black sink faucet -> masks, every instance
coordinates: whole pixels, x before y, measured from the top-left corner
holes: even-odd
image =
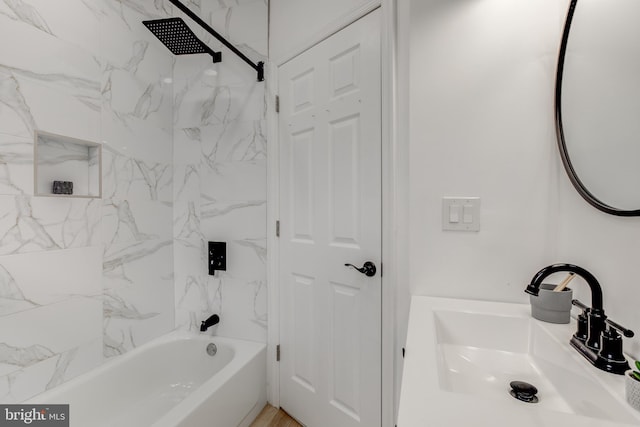
[[[595,366],[600,369],[617,374],[622,374],[630,368],[622,352],[622,339],[618,332],[622,332],[627,337],[633,337],[633,332],[608,319],[604,311],[602,289],[597,279],[589,272],[583,268],[572,264],[561,263],[547,266],[534,275],[530,284],[526,287],[525,292],[538,297],[540,286],[544,279],[550,275],[559,272],[570,272],[578,275],[583,278],[591,289],[591,298],[592,306],[588,307],[574,299],[573,304],[583,309],[577,320],[578,325],[576,333],[572,336],[570,343],[575,349]]]
[[[606,317],[604,313],[602,289],[597,279],[589,272],[583,268],[572,264],[561,263],[548,266],[540,270],[533,278],[531,282],[524,291],[534,296],[538,296],[540,286],[545,278],[557,272],[571,272],[583,278],[587,283],[591,290],[591,294],[592,306],[589,310],[587,315],[588,321],[588,333],[586,339],[586,345],[596,352],[600,347],[600,337],[605,328],[605,321]]]
[[[603,302],[602,289],[597,279],[589,272],[583,268],[572,264],[561,263],[559,264],[553,264],[542,269],[535,275],[530,283],[525,290],[525,292],[535,296],[538,296],[540,286],[545,278],[552,274],[559,272],[571,272],[577,274],[585,280],[591,289],[592,299],[592,309],[603,311]]]
[[[204,321],[201,322],[200,330],[201,332],[205,332],[208,328],[215,325],[219,323],[220,319],[218,315],[214,314],[208,318]]]

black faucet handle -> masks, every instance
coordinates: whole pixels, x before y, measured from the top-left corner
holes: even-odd
[[[581,309],[586,312],[587,312],[591,309],[590,308],[580,301],[576,299],[573,299],[571,304]]]
[[[622,338],[618,333],[616,329],[610,326],[602,335],[602,344],[597,356],[596,365],[607,371],[621,374],[630,368],[623,353],[623,345]]]
[[[630,338],[634,336],[634,332],[631,330],[622,326],[608,318],[605,321],[610,327],[618,331],[624,335],[625,337]]]

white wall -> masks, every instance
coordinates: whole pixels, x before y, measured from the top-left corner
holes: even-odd
[[[269,7],[270,24],[269,29],[269,55],[271,60],[278,62],[283,59],[288,59],[292,53],[298,53],[301,46],[308,47],[308,42],[313,36],[327,28],[327,25],[348,15],[359,9],[380,1],[362,0],[324,0],[320,1],[308,0],[271,0]]]
[[[524,300],[523,285],[539,268],[557,259],[555,238],[557,194],[555,188],[559,173],[555,160],[553,105],[553,74],[563,6],[553,0],[514,2],[506,0],[487,0],[471,3],[457,1],[413,1],[411,9],[410,75],[411,225],[414,232],[411,239],[411,293],[496,300]],[[480,233],[441,232],[441,200],[442,196],[480,196],[482,201],[481,228]]]
[[[607,216],[586,204],[571,186],[563,170],[556,147],[553,117],[553,90],[556,54],[568,2],[545,0],[513,2],[509,0],[485,0],[474,2],[443,0],[413,0],[410,13],[410,150],[411,154],[410,223],[412,231],[410,244],[411,292],[417,294],[504,301],[527,302],[524,286],[540,268],[554,262],[572,262],[593,272],[603,285],[605,308],[609,316],[632,329],[640,330],[640,311],[634,306],[638,290],[633,269],[640,246],[640,219]],[[482,198],[480,233],[442,232],[441,227],[441,201],[442,196],[478,196]],[[576,282],[579,297],[589,303],[585,285]],[[640,357],[640,347],[637,340],[625,346]]]

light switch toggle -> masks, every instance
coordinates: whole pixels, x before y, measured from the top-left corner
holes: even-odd
[[[459,223],[460,221],[460,206],[458,205],[451,205],[449,208],[449,222],[452,223]]]
[[[442,229],[448,231],[480,231],[480,197],[443,197],[442,202]]]
[[[474,213],[474,206],[471,204],[469,204],[468,203],[463,205],[463,223],[466,224],[471,224],[473,223]]]

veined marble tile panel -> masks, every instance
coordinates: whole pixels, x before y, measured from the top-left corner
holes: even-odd
[[[176,318],[176,326],[181,329],[198,331],[201,322],[213,314],[220,314],[221,310],[220,302],[221,298],[218,292],[222,290],[220,280],[207,275],[194,273],[190,274],[176,275],[175,288]],[[212,280],[207,280],[208,276]]]
[[[105,316],[103,332],[103,354],[106,358],[122,354],[157,337],[167,333],[174,329],[174,310],[173,279],[153,289],[153,298],[161,299],[163,303],[156,311],[146,311],[138,308],[135,303],[127,300],[130,296],[120,296],[121,292],[109,291],[105,294]],[[153,299],[146,295],[146,300]]]
[[[100,231],[101,201],[97,199],[61,198],[49,197],[11,196],[0,196],[0,255],[44,251],[80,247],[93,246],[100,243]]]
[[[266,342],[267,336],[267,293],[266,280],[259,280],[247,282],[243,279],[237,279],[228,273],[220,272],[218,277],[207,276],[207,281],[211,283],[207,286],[218,286],[213,304],[214,309],[218,307],[221,320],[215,332],[219,336],[231,337],[262,342]]]
[[[102,120],[102,141],[112,150],[131,158],[140,159],[149,164],[159,163],[169,165],[172,161],[172,132],[170,119],[166,118],[166,127],[151,126],[147,121],[131,116],[122,115],[108,108],[104,108],[101,114]]]
[[[194,127],[190,128],[178,128],[174,129],[174,143],[173,158],[174,164],[181,165],[200,163],[203,154],[202,151],[202,128],[198,127]]]
[[[3,256],[0,257],[0,317],[19,311],[27,310],[73,298],[77,296],[92,297],[98,297],[102,295],[101,274],[102,251],[100,246],[95,246],[78,249],[72,249]]]
[[[107,28],[116,28],[123,26],[131,31],[138,31],[142,20],[165,18],[171,16],[172,10],[171,4],[166,0],[93,0],[98,6],[101,14],[103,18],[102,25]]]
[[[98,30],[99,14],[93,8],[93,1],[71,0],[58,0],[54,1],[46,0],[12,0],[0,5],[0,14],[4,17],[32,27],[47,35],[55,37],[63,41],[77,46],[90,52],[96,52],[99,48]]]
[[[20,367],[0,376],[0,401],[7,403],[18,403],[37,395],[42,392],[58,385],[74,377],[87,372],[96,367],[102,362],[102,339],[97,339],[91,342],[83,344],[26,367]]]
[[[144,319],[127,319],[121,318],[105,320],[103,343],[103,356],[107,358],[120,355],[150,341],[175,329],[174,320],[174,314],[173,310],[168,310],[152,317]]]
[[[191,81],[178,81],[174,81],[174,126],[178,128],[186,128],[222,124],[236,120],[245,121],[260,120],[264,118],[264,82],[252,82],[237,86],[226,86],[214,85],[203,80]]]
[[[35,129],[45,130],[52,133],[93,141],[98,141],[100,124],[100,106],[99,83],[92,81],[61,75],[45,76],[6,67],[0,65],[0,99],[2,99],[0,114],[0,125],[4,133],[32,139]]]
[[[114,245],[153,240],[171,240],[173,224],[173,207],[171,203],[167,203],[132,198],[128,199],[110,199],[104,201],[102,223],[103,237],[105,246],[108,252]]]
[[[29,135],[33,135],[33,129],[37,128],[35,121],[23,95],[21,94],[18,81],[11,74],[3,72],[0,68],[0,98],[4,102],[0,102],[0,128],[4,135],[17,136],[24,138],[29,138]]]
[[[110,146],[106,146],[103,152],[103,197],[105,201],[111,199],[124,200],[128,199],[160,201],[170,203],[172,199],[172,168],[170,163],[154,163],[130,157],[117,152]]]
[[[266,239],[236,239],[228,243],[228,258],[227,271],[232,274],[234,278],[249,282],[263,280],[266,276]]]
[[[122,18],[111,15],[103,18],[101,29],[102,36],[101,55],[104,61],[104,71],[117,70],[126,71],[136,75],[142,81],[158,81],[162,77],[171,77],[171,73],[174,57],[168,49],[141,22],[150,19],[158,19],[159,16],[151,17],[140,15],[133,19],[133,26],[128,26]]]
[[[0,133],[0,194],[33,194],[34,187],[33,182],[34,177],[33,172],[33,159],[34,145],[33,138],[24,138]],[[0,107],[0,117],[2,112]]]
[[[210,66],[203,69],[210,68],[220,71],[218,81],[219,84],[226,85],[234,85],[239,81],[247,82],[256,81],[257,76],[256,71],[241,59],[241,58],[230,51],[220,41],[207,33],[203,33],[200,39],[213,50],[222,52],[222,62],[214,65],[209,61]],[[255,39],[251,39],[241,42],[230,41],[234,46],[254,63],[261,61],[266,62],[268,59],[268,38],[265,36]],[[233,80],[231,69],[242,73]],[[204,74],[202,78],[210,81],[210,75]],[[186,75],[196,76],[193,70]],[[230,67],[225,73],[225,67]],[[246,79],[245,76],[250,76],[250,79]],[[177,73],[176,76],[184,77]],[[230,79],[228,81],[222,79]]]
[[[47,385],[52,377],[60,357],[55,355],[25,368],[16,369],[0,377],[0,399],[4,404],[19,403],[46,390]]]
[[[221,63],[210,66],[203,69],[211,68],[219,71],[219,75],[212,79],[208,74],[201,75],[201,78],[207,81],[216,80],[221,85],[237,85],[239,81],[246,82],[256,81],[257,75],[255,70],[243,61],[240,57],[229,51],[222,43],[212,36],[207,33],[202,35],[201,40],[207,45],[215,51],[221,51],[223,55]],[[268,58],[268,40],[266,36],[260,38],[248,40],[241,42],[231,41],[234,46],[254,63],[261,61],[266,62]],[[235,72],[240,73],[234,78],[233,72]],[[189,75],[197,75],[192,72]]]
[[[201,236],[193,239],[179,239],[174,240],[174,257],[175,263],[174,272],[177,277],[184,277],[193,275],[198,276],[204,276],[208,274],[207,257],[207,242]]]
[[[53,33],[45,19],[37,9],[30,4],[23,1],[5,1],[4,4],[0,4],[0,15],[3,20],[9,19],[13,21],[21,22],[25,24],[33,27],[47,34],[53,34]]]
[[[138,281],[132,286],[127,286],[114,289],[106,289],[104,296],[104,311],[105,323],[114,320],[144,321],[160,317],[165,319],[168,313],[169,315],[174,302],[173,281],[173,276],[166,278],[158,277],[151,273],[149,276],[155,276],[143,281]],[[166,332],[171,329],[162,330]]]
[[[116,243],[106,246],[103,261],[103,289],[114,289],[135,286],[141,283],[149,283],[160,282],[164,280],[172,280],[173,268],[173,257],[172,240],[145,240],[133,242]]]
[[[266,6],[268,4],[268,0],[217,0],[217,5],[221,8],[231,7],[233,6],[244,5],[254,3],[262,3]],[[211,5],[212,8],[215,5]]]
[[[268,7],[265,2],[235,2],[231,4],[219,1],[215,2],[205,2],[201,8],[190,8],[196,14],[226,39],[255,62],[266,59],[267,49],[256,52],[244,51],[249,41],[267,40],[268,34],[267,28],[268,24]],[[197,37],[216,51],[223,51],[223,62],[232,55],[217,39],[195,23],[188,17],[177,9],[174,15],[182,18],[190,27]],[[263,59],[254,58],[253,55],[259,52]]]
[[[152,80],[141,80],[128,71],[111,70],[105,72],[105,79],[102,92],[105,108],[121,120],[129,121],[142,120],[149,126],[155,126],[170,130],[171,119],[173,113],[172,102],[172,86],[163,82],[162,77]],[[163,69],[171,69],[170,64]]]
[[[142,20],[165,17],[164,9],[165,5],[163,1],[121,2],[105,0],[107,12],[103,24],[103,44],[102,57],[104,58],[102,84],[103,110],[103,119],[109,126],[104,136],[106,140],[121,149],[125,147],[137,157],[144,158],[145,149],[150,153],[155,149],[145,144],[139,150],[134,148],[145,132],[145,126],[152,128],[158,127],[169,133],[168,138],[158,138],[153,135],[153,140],[167,141],[170,147],[170,138],[172,110],[172,86],[163,80],[171,77],[174,59],[170,52],[141,24]],[[121,138],[128,132],[112,132],[111,126],[121,126],[123,130],[134,134],[129,137]],[[160,161],[169,162],[165,159]]]
[[[243,52],[255,62],[260,61],[267,62],[268,58],[268,38],[263,38],[248,40],[242,43],[237,44],[236,47]]]
[[[266,160],[256,160],[254,161],[216,163],[210,164],[206,164],[202,167],[200,172],[202,197],[207,200],[233,201],[262,200],[266,199]]]
[[[47,390],[63,383],[77,376],[85,373],[99,366],[104,360],[102,353],[102,340],[101,337],[91,342],[79,346],[61,354],[56,364],[56,369],[46,387]]]
[[[192,201],[179,202],[174,206],[173,231],[175,240],[188,247],[195,247],[200,249],[204,240],[201,227],[200,201],[197,199]]]
[[[201,135],[201,128],[188,128],[186,129],[180,129],[174,132],[174,175],[173,190],[174,198],[174,210],[179,211],[188,208],[186,203],[195,202],[195,206],[199,211],[200,188],[200,172],[202,156]]]
[[[203,79],[212,85],[221,82],[219,78],[221,70],[226,67],[228,56],[233,55],[230,53],[223,52],[223,61],[220,63],[212,63],[211,55],[205,54],[199,54],[175,56],[175,61],[173,71],[173,79],[180,82],[195,81]],[[246,80],[236,79],[232,82],[237,85],[244,83]],[[210,70],[208,75],[203,72],[206,70]],[[215,71],[216,76],[209,75]],[[227,84],[232,83],[228,81]]]
[[[153,35],[140,23],[136,28],[136,32],[132,32],[125,29],[106,35],[103,69],[102,86],[103,97],[111,109],[121,114],[126,114],[145,119],[160,116],[160,123],[167,119],[161,116],[163,112],[170,115],[172,106],[172,85],[165,79],[171,79],[174,60],[173,55],[157,40],[145,40],[142,36]],[[114,32],[111,27],[108,32]]]
[[[199,209],[200,191],[200,164],[188,164],[184,165],[174,165],[175,172],[174,175],[174,210],[181,211],[187,208],[187,204],[191,202],[195,202],[195,207]]]
[[[203,14],[209,21],[210,25],[234,44],[240,44],[252,40],[266,39],[268,32],[268,6],[263,2],[256,1],[239,4],[232,4],[223,9],[219,8],[220,2],[206,2],[203,6]]]
[[[173,329],[174,320],[173,259],[173,246],[171,240],[150,240],[131,244],[115,244],[106,248],[103,267],[104,305],[104,355],[108,357],[123,353],[131,349]]]
[[[0,13],[0,34],[7,38],[18,42],[0,44],[0,65],[23,75],[42,82],[52,82],[65,83],[69,86],[76,84],[91,84],[95,86],[100,80],[100,66],[96,58],[97,49],[86,50],[80,48],[76,45],[60,39],[24,21],[11,19],[7,16]],[[79,35],[86,40],[94,39],[91,44],[97,46],[98,32],[96,26],[91,33]],[[16,5],[21,2],[15,0],[10,3]],[[46,26],[45,22],[39,19],[41,25]]]
[[[102,242],[100,226],[100,221],[102,213],[102,205],[100,199],[61,198],[51,197],[34,197],[30,200],[33,211],[33,218],[38,220],[47,230],[51,230],[49,234],[55,238],[62,248],[74,248],[100,245]],[[22,215],[21,219],[29,219]]]
[[[201,209],[200,219],[202,232],[205,238],[213,238],[214,236],[220,240],[263,239],[266,237],[266,201],[262,199],[250,201],[215,201],[203,203]]]
[[[79,346],[93,341],[100,337],[102,330],[102,297],[86,297],[77,296],[57,303],[43,306],[31,310],[0,317],[0,328],[3,332],[0,347],[2,347],[0,364],[17,366],[17,368],[29,366],[39,361],[47,359]]]
[[[210,165],[217,163],[249,161],[260,160],[266,160],[267,147],[266,136],[266,121],[260,120],[254,121],[236,121],[214,126],[203,127],[201,131],[202,147],[202,153],[204,157],[204,162]]]
[[[29,298],[23,291],[24,283],[21,286],[8,269],[4,266],[5,260],[9,256],[4,256],[0,258],[0,316],[2,316],[39,307],[39,303]],[[1,370],[0,375],[2,375]]]

